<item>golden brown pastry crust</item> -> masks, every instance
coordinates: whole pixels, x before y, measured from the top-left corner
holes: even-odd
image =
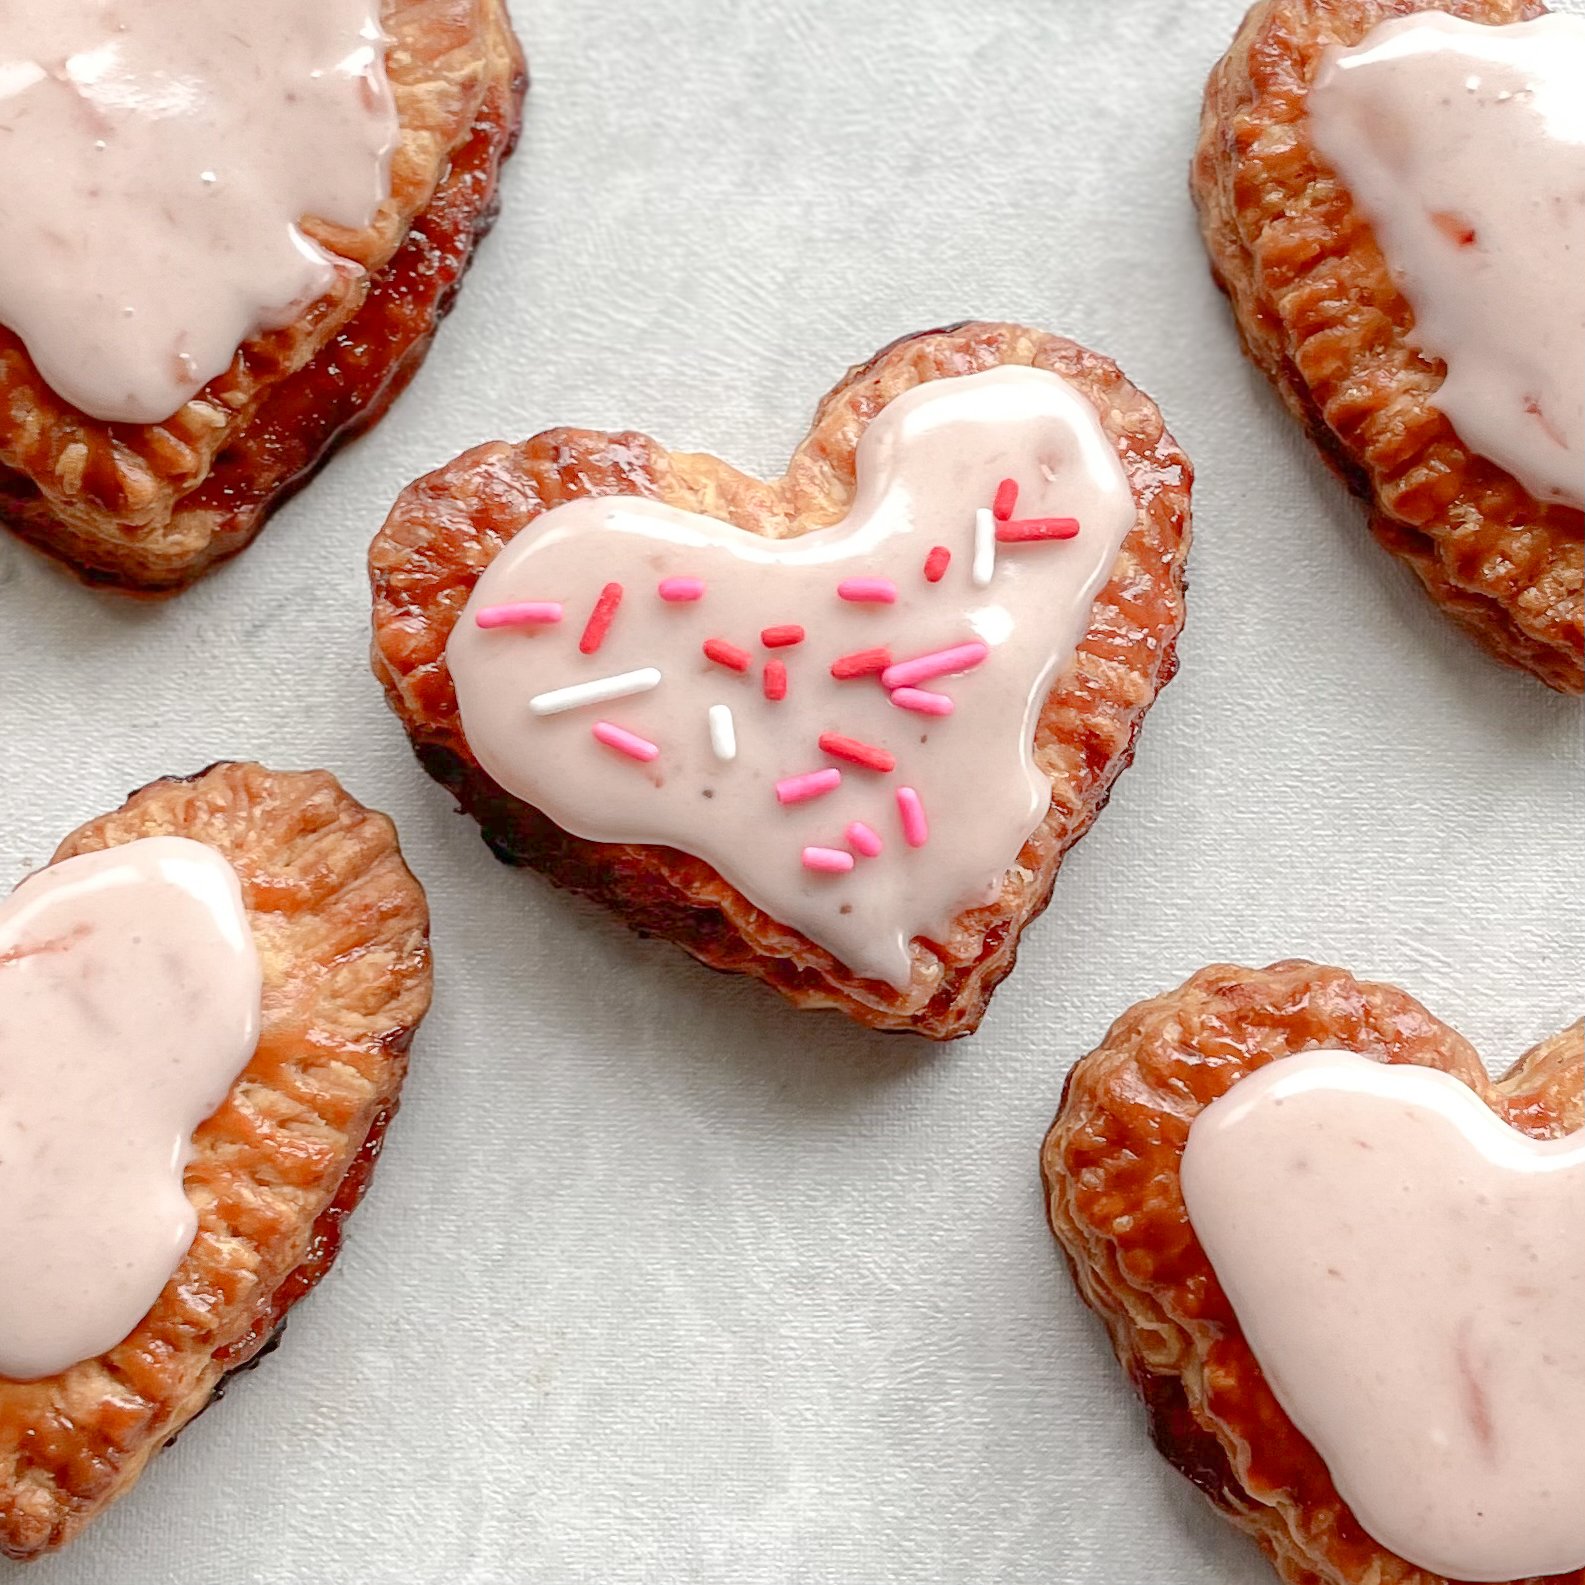
[[[147,1317],[127,1339],[107,1354],[35,1383],[0,1379],[0,1555],[23,1560],[62,1545],[135,1482],[148,1458],[208,1404],[225,1374],[246,1364],[266,1346],[291,1304],[309,1290],[334,1259],[341,1220],[358,1202],[397,1099],[410,1041],[430,1002],[431,979],[425,895],[402,861],[390,820],[360,806],[324,772],[276,773],[250,764],[220,764],[192,779],[157,781],[65,839],[54,860],[148,836],[177,835],[205,842],[236,868],[265,973],[260,1045],[222,1107],[197,1130],[185,1187],[198,1212],[198,1237]]]
[[[377,420],[416,367],[496,206],[496,173],[515,140],[526,77],[503,0],[386,0],[384,22],[393,40],[386,60],[402,130],[392,163],[392,194],[365,232],[309,221],[304,228],[342,263],[335,287],[288,326],[244,344],[229,369],[161,425],[100,423],[67,404],[40,379],[17,338],[0,326],[0,518],[93,581],[147,591],[177,589],[251,540],[274,505],[307,477],[337,443]]]
[[[492,849],[506,862],[531,865],[557,883],[603,902],[637,930],[673,940],[710,967],[756,975],[800,1006],[835,1006],[863,1024],[946,1039],[973,1032],[995,987],[1013,966],[1021,930],[1046,907],[1062,856],[1086,832],[1131,754],[1146,711],[1175,668],[1174,644],[1182,623],[1192,470],[1151,402],[1109,360],[1058,337],[1012,325],[981,322],[905,337],[850,374],[820,403],[812,429],[781,480],[750,479],[713,457],[670,453],[642,434],[553,429],[518,445],[482,445],[407,487],[370,549],[374,613],[373,665],[424,766],[477,818]],[[828,953],[757,909],[704,862],[669,848],[593,843],[577,839],[495,784],[475,762],[465,739],[443,650],[476,579],[506,543],[544,510],[576,497],[626,493],[653,497],[776,539],[839,520],[853,493],[855,447],[865,426],[890,400],[921,382],[1005,364],[1031,364],[1063,374],[1091,399],[1130,479],[1139,510],[1075,658],[1048,695],[1036,732],[1035,759],[1053,786],[1050,811],[1019,854],[995,903],[962,914],[947,940],[916,945],[912,982],[904,992],[856,977]]]
[[[1344,480],[1371,505],[1371,525],[1381,544],[1412,567],[1433,599],[1493,654],[1567,693],[1585,689],[1585,514],[1565,506],[1539,503],[1506,471],[1468,449],[1431,401],[1445,374],[1445,364],[1422,357],[1406,341],[1414,316],[1389,274],[1372,231],[1310,141],[1306,113],[1307,92],[1327,46],[1357,44],[1379,21],[1430,7],[1421,0],[1259,0],[1209,78],[1191,184],[1216,279],[1229,296],[1244,346]],[[1437,8],[1471,20],[1499,25],[1544,13],[1537,0],[1439,0]]]
[[[1194,1118],[1243,1076],[1274,1060],[1322,1046],[1340,1047],[1380,1061],[1434,1067],[1463,1079],[1509,1124],[1536,1138],[1558,1137],[1585,1125],[1585,1027],[1578,1023],[1530,1050],[1501,1081],[1492,1082],[1471,1046],[1399,989],[1357,981],[1342,970],[1292,960],[1260,970],[1224,965],[1206,968],[1180,988],[1130,1009],[1071,1073],[1060,1111],[1043,1145],[1041,1164],[1050,1220],[1082,1295],[1107,1325],[1115,1351],[1145,1401],[1158,1450],[1261,1546],[1287,1585],[1448,1585],[1385,1550],[1364,1533],[1341,1500],[1320,1457],[1276,1404],[1189,1222],[1178,1177],[1181,1157]],[[1585,1585],[1583,1570],[1517,1585]]]

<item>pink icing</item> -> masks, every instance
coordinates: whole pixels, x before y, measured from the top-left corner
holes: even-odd
[[[62,861],[26,879],[0,908],[0,1377],[27,1379],[53,1374],[121,1342],[147,1313],[194,1239],[198,1220],[182,1186],[194,1129],[219,1106],[255,1048],[260,1018],[261,969],[235,872],[213,848],[181,838],[150,838]]]
[[[1585,1132],[1541,1143],[1507,1126],[1472,1090],[1446,1074],[1413,1065],[1386,1066],[1343,1050],[1319,1050],[1272,1063],[1242,1080],[1194,1121],[1183,1160],[1181,1184],[1192,1223],[1278,1401],[1326,1462],[1340,1493],[1365,1529],[1385,1547],[1441,1578],[1488,1582],[1567,1574],[1585,1566],[1585,1305]]]
[[[468,744],[486,771],[503,786],[585,839],[681,847],[710,863],[760,908],[825,947],[857,974],[906,985],[915,937],[940,938],[962,909],[989,901],[1049,805],[1049,783],[1033,762],[1033,728],[1042,701],[1086,629],[1137,508],[1120,462],[1086,397],[1055,374],[1019,366],[922,384],[893,401],[869,423],[858,447],[856,497],[839,523],[779,543],[643,498],[578,499],[547,512],[511,541],[480,578],[447,649]],[[622,701],[622,727],[660,747],[648,766],[626,765],[590,739],[582,709],[535,717],[530,698],[606,677],[655,668],[661,680]],[[1083,530],[1074,540],[998,546],[988,585],[971,578],[976,512],[989,507],[1004,479],[1028,513],[1078,518]],[[529,600],[563,602],[564,627],[479,630],[477,610]],[[610,584],[628,591],[597,655],[579,655],[568,633]],[[851,868],[809,868],[805,850],[842,851],[860,824],[883,840]],[[837,755],[836,770],[819,748],[822,736],[881,751],[895,767],[888,772]],[[931,678],[931,693],[951,703],[924,713],[885,683]],[[670,603],[654,594],[661,580],[685,576],[704,581],[698,602]],[[935,546],[954,551],[937,583],[922,571]],[[839,598],[840,585],[887,599]],[[919,806],[898,803],[899,787],[915,789]],[[802,795],[778,802],[780,784]]]
[[[65,399],[96,418],[137,423],[162,422],[229,365],[241,341],[288,320],[331,286],[339,266],[298,227],[305,215],[351,227],[367,226],[389,191],[389,159],[399,130],[387,78],[377,0],[273,0],[180,5],[139,0],[34,0],[4,7],[0,44],[0,141],[6,167],[0,193],[0,321],[21,337],[42,377]]]
[[[1308,99],[1310,125],[1316,146],[1337,171],[1376,233],[1388,265],[1414,312],[1413,343],[1448,366],[1445,381],[1432,398],[1468,446],[1506,468],[1540,499],[1585,505],[1585,136],[1585,18],[1558,13],[1496,27],[1427,10],[1381,23],[1355,48],[1329,51]]]

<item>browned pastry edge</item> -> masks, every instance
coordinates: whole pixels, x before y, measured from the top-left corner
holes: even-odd
[[[1493,654],[1565,693],[1585,690],[1585,514],[1565,506],[1539,503],[1502,468],[1470,451],[1432,402],[1446,365],[1422,357],[1407,343],[1414,315],[1388,273],[1372,230],[1310,141],[1305,109],[1309,86],[1326,46],[1357,44],[1379,21],[1427,8],[1423,0],[1259,0],[1209,78],[1191,184],[1214,274],[1229,298],[1244,347],[1344,481],[1371,505],[1371,526],[1380,543],[1414,570],[1435,602]],[[1439,8],[1474,21],[1499,24],[1544,13],[1539,0],[1444,0]]]
[[[359,307],[306,365],[271,382],[246,422],[213,457],[206,473],[154,524],[125,524],[114,532],[63,517],[26,474],[0,465],[0,518],[24,539],[66,564],[85,582],[150,594],[176,593],[253,541],[274,510],[311,479],[340,446],[377,423],[422,363],[442,318],[449,312],[477,245],[491,229],[499,207],[498,173],[517,141],[527,80],[521,51],[497,0],[488,0],[498,23],[482,97],[463,138],[451,153],[437,184],[392,256],[371,276]]]
[[[213,1400],[226,1377],[262,1355],[290,1309],[326,1274],[338,1250],[342,1223],[363,1195],[397,1102],[412,1037],[429,1004],[431,981],[425,896],[403,863],[390,820],[359,805],[325,772],[273,772],[252,764],[220,763],[193,777],[158,780],[65,839],[52,862],[151,835],[180,835],[212,845],[236,868],[265,972],[260,1045],[221,1108],[197,1130],[185,1187],[199,1214],[199,1235],[150,1312],[129,1337],[110,1352],[35,1383],[0,1379],[0,1556],[24,1561],[63,1545],[135,1482],[149,1458]]]
[[[1323,1046],[1341,1047],[1382,1062],[1419,1064],[1451,1073],[1472,1087],[1501,1118],[1533,1137],[1558,1137],[1585,1125],[1585,1025],[1578,1023],[1532,1048],[1501,1081],[1492,1081],[1471,1046],[1400,989],[1356,980],[1340,969],[1291,960],[1261,970],[1228,965],[1206,967],[1177,989],[1130,1008],[1068,1076],[1060,1111],[1041,1149],[1041,1168],[1049,1219],[1081,1295],[1107,1326],[1115,1353],[1144,1401],[1157,1449],[1258,1543],[1287,1585],[1450,1585],[1388,1552],[1364,1532],[1337,1493],[1322,1459],[1278,1407],[1187,1217],[1179,1177],[1182,1153],[1194,1118],[1242,1077],[1267,1063]],[[1583,1570],[1513,1585],[1585,1585]]]
[[[1144,714],[1175,668],[1175,641],[1181,626],[1192,472],[1153,404],[1108,360],[1059,337],[1012,325],[968,323],[903,338],[848,374],[819,406],[811,431],[780,481],[753,480],[711,457],[670,453],[643,435],[552,429],[515,447],[498,442],[479,447],[407,487],[370,549],[374,615],[373,665],[424,766],[479,822],[494,853],[606,905],[638,932],[670,939],[712,968],[754,975],[801,1007],[836,1007],[863,1024],[948,1040],[974,1031],[997,984],[1013,967],[1021,930],[1046,907],[1064,853],[1087,831],[1132,753]],[[474,583],[499,550],[546,509],[577,496],[633,494],[657,498],[777,539],[839,520],[853,494],[856,441],[869,422],[890,400],[922,381],[974,372],[1004,363],[1034,364],[1068,377],[1094,404],[1132,485],[1139,513],[1093,611],[1089,631],[1048,696],[1037,725],[1034,758],[1053,786],[1050,810],[1009,869],[997,901],[961,914],[945,941],[915,941],[912,983],[903,991],[856,977],[830,954],[756,908],[701,860],[669,848],[587,842],[571,835],[490,779],[467,748],[444,655],[445,643]]]

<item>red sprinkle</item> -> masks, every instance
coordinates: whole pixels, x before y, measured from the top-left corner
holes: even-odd
[[[828,732],[821,735],[818,741],[820,749],[831,756],[842,759],[865,768],[887,773],[895,769],[895,756],[888,751],[844,735]]]
[[[1067,517],[1049,517],[999,522],[996,531],[996,539],[1002,543],[1014,543],[1055,540],[1068,540],[1076,537],[1080,530],[1078,519]]]
[[[748,670],[753,660],[749,652],[720,638],[711,638],[704,641],[702,646],[703,652],[708,659],[727,668],[741,673]]]
[[[931,583],[938,583],[944,575],[951,561],[951,552],[948,547],[937,545],[928,553],[924,566],[924,578]]]
[[[1018,495],[1018,485],[1013,479],[1002,479],[996,490],[992,509],[994,518],[999,522],[1004,522],[1010,519],[1015,508]]]
[[[803,642],[806,636],[804,627],[796,624],[786,624],[764,628],[760,633],[760,642],[767,648],[789,647]]]
[[[764,696],[770,701],[779,701],[785,698],[787,693],[787,670],[783,663],[774,660],[765,663],[763,675],[763,686]]]
[[[595,653],[601,646],[608,632],[623,597],[623,584],[612,581],[604,586],[595,604],[579,642],[579,651],[586,655]]]
[[[880,673],[891,665],[891,654],[888,648],[878,647],[850,653],[835,660],[830,667],[830,674],[839,681]]]

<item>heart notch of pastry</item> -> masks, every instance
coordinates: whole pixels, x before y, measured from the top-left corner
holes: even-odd
[[[866,1024],[947,1038],[973,1031],[1027,924],[1046,904],[1062,857],[1102,806],[1153,697],[1170,675],[1181,620],[1190,472],[1152,404],[1107,361],[1054,336],[981,323],[904,339],[852,373],[828,398],[781,481],[753,481],[712,458],[668,453],[644,436],[563,430],[478,448],[406,490],[372,547],[376,670],[426,766],[477,816],[496,853],[606,903],[637,928],[675,940],[709,965],[758,975],[801,1005],[835,1005]]]
[[[1585,1345],[1577,1323],[1585,1295],[1585,1036],[1579,1023],[1530,1051],[1502,1081],[1492,1082],[1470,1047],[1401,991],[1296,961],[1261,971],[1219,966],[1128,1012],[1073,1072],[1041,1156],[1049,1216],[1083,1296],[1107,1324],[1116,1352],[1146,1401],[1159,1450],[1260,1544],[1289,1585],[1445,1585],[1446,1580],[1578,1585],[1585,1579],[1585,1526],[1576,1497],[1585,1473]]]

